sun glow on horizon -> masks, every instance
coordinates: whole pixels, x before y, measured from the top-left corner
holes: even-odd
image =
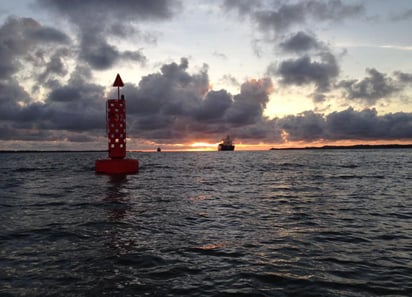
[[[234,143],[235,147],[235,151],[264,151],[272,149],[294,149],[314,147],[333,146],[371,145],[396,144],[412,144],[411,141],[401,139],[395,140],[364,140],[366,141],[358,140],[334,140],[320,139],[312,142],[300,141],[292,141],[288,139],[286,134],[283,134],[284,138],[278,142],[258,142],[238,141]],[[218,151],[218,146],[219,142],[213,143],[206,140],[201,140],[197,141],[195,140],[191,142],[177,143],[164,143],[152,142],[142,145],[141,142],[135,142],[131,141],[128,146],[129,151],[156,152],[158,147],[163,152],[211,152]]]
[[[189,144],[189,147],[191,147],[187,150],[194,151],[212,151],[217,149],[218,143],[197,142],[196,142]]]

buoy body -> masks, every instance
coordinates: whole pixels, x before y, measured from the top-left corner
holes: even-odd
[[[133,174],[138,172],[139,164],[138,160],[134,159],[99,159],[101,160],[96,160],[95,165],[95,169],[97,173],[112,174]]]
[[[109,157],[119,159],[126,157],[126,115],[125,113],[126,103],[124,99],[107,99],[106,114],[107,129],[108,139],[108,149]]]
[[[132,159],[125,159],[126,153],[126,102],[123,95],[120,97],[119,88],[118,90],[118,99],[108,99],[106,105],[106,128],[108,140],[108,159],[104,159],[96,160],[95,165],[95,170],[98,173],[113,174],[130,174],[137,173],[139,165],[138,160]],[[119,87],[124,85],[119,75],[117,76],[113,86]]]

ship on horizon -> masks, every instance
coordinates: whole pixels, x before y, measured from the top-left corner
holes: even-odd
[[[228,135],[227,134],[226,138],[222,139],[222,141],[218,146],[218,151],[234,151],[235,147],[233,143],[233,139]]]

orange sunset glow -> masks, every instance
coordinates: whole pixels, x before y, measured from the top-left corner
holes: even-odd
[[[328,141],[320,140],[312,142],[294,141],[290,141],[282,143],[250,143],[234,142],[235,147],[235,151],[261,151],[270,150],[271,148],[278,149],[295,149],[312,147],[319,148],[325,146],[342,146],[342,147],[358,145],[391,145],[395,144],[402,145],[410,145],[411,141],[400,140],[396,141],[372,140],[367,141],[351,140]],[[210,152],[217,151],[218,143],[210,143],[202,141],[196,141],[192,142],[175,144],[170,144],[152,143],[149,149],[141,150],[148,152],[154,152],[156,147],[161,147],[163,152]]]

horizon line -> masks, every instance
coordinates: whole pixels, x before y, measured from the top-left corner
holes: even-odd
[[[267,149],[233,150],[235,151],[259,151],[282,150],[304,150],[337,149],[366,149],[381,148],[385,149],[408,148],[412,148],[412,143],[408,144],[365,144],[343,145],[333,145],[313,146],[291,147],[272,147]],[[0,150],[0,153],[29,153],[33,152],[46,153],[54,153],[52,152],[61,153],[73,153],[77,152],[81,153],[86,152],[106,152],[109,150],[72,150],[68,149],[60,150],[37,150],[23,149],[21,150]],[[157,150],[127,150],[128,153],[136,153],[141,152],[145,153],[150,152],[160,153],[164,152],[216,152],[219,150],[163,150],[160,152],[155,151]]]

